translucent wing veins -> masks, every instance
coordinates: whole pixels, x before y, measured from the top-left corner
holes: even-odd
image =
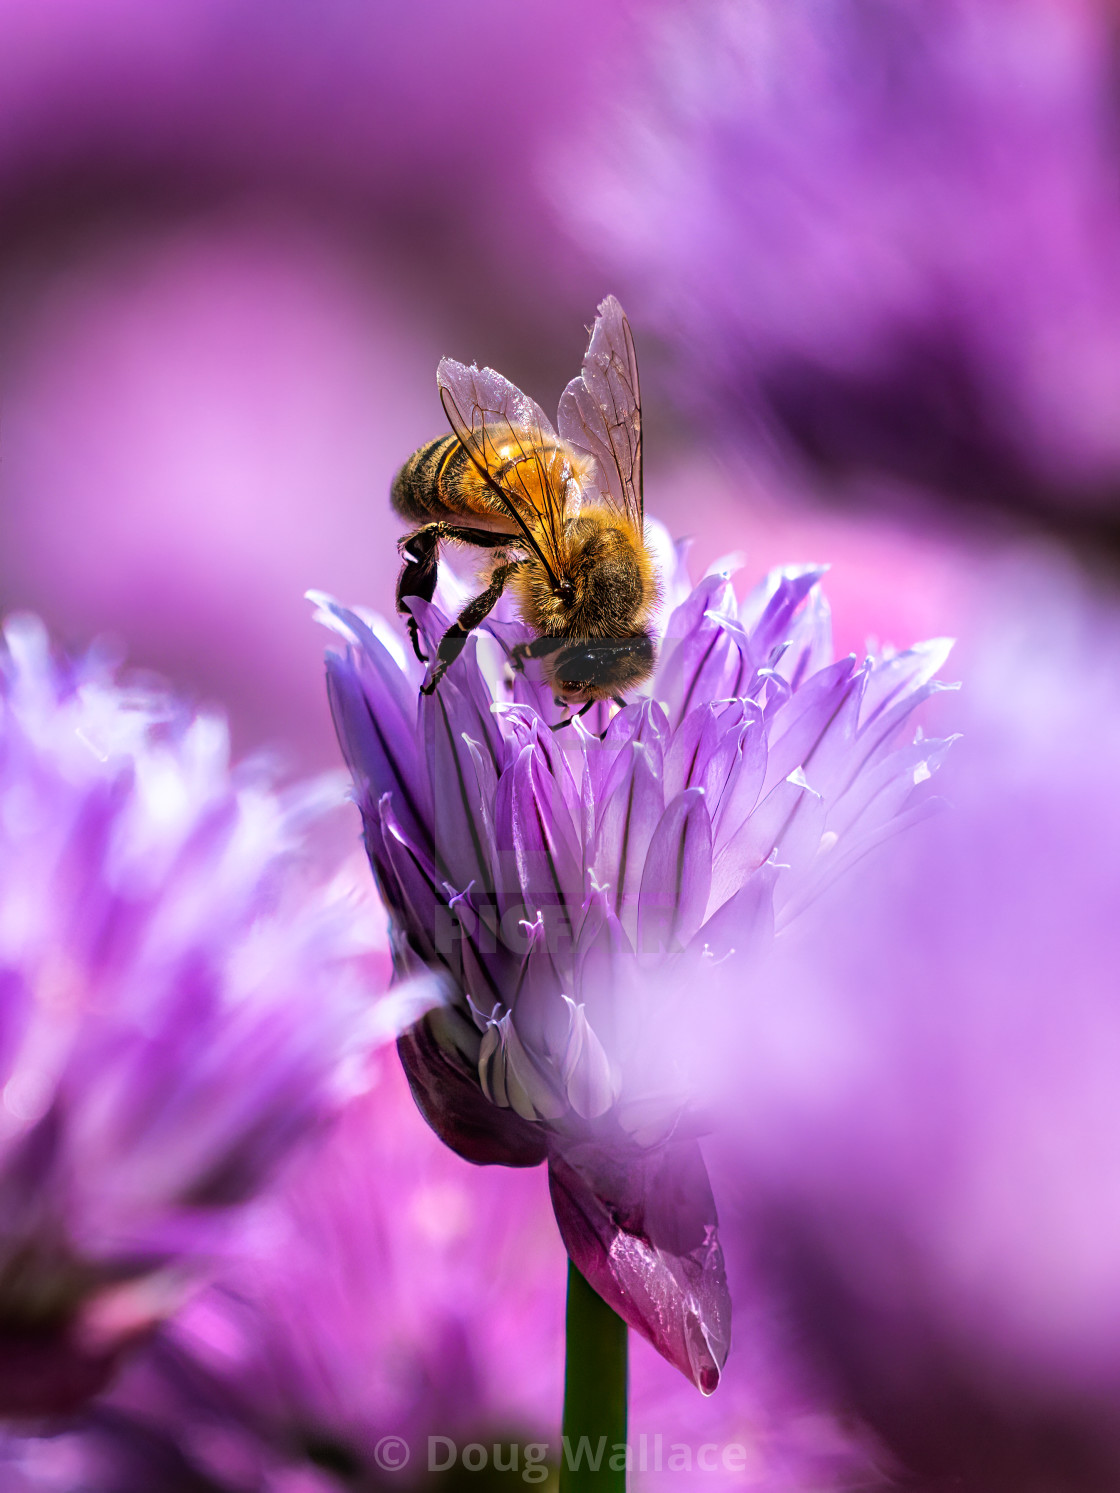
[[[562,570],[567,500],[568,467],[557,447],[557,434],[538,405],[495,370],[465,365],[444,357],[438,366],[437,381],[443,406],[453,430],[511,519],[516,523],[526,544],[542,563],[554,587]],[[534,526],[530,521],[534,514],[539,522]]]
[[[580,376],[569,383],[560,401],[558,420],[561,438],[595,457],[604,488],[600,495],[626,515],[641,532],[644,518],[640,389],[635,348],[629,323],[616,297],[608,296],[599,306]]]

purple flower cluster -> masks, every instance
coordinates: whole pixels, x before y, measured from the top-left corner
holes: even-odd
[[[496,1442],[507,1464],[514,1444],[536,1483],[559,1461],[564,1304],[563,1253],[539,1173],[497,1168],[472,1173],[422,1124],[399,1065],[386,1053],[376,1064],[377,1084],[349,1106],[323,1142],[307,1150],[248,1221],[212,1284],[190,1301],[134,1356],[112,1390],[75,1419],[49,1425],[49,1434],[0,1439],[0,1487],[20,1493],[329,1493],[343,1486],[422,1485],[434,1436],[438,1462],[470,1445],[486,1447],[491,1464],[471,1485],[490,1488]],[[742,1487],[744,1476],[775,1493],[874,1486],[866,1438],[841,1425],[777,1339],[765,1297],[738,1280],[739,1344],[714,1397],[701,1401],[684,1379],[642,1343],[632,1355],[630,1392],[635,1487],[647,1490],[679,1485],[682,1444],[694,1466],[701,1446],[717,1454],[703,1484],[718,1490]],[[738,1471],[727,1471],[720,1453],[729,1444],[741,1449]]]
[[[429,697],[418,696],[419,675],[385,627],[328,601],[320,614],[349,645],[327,662],[337,732],[355,781],[370,859],[392,920],[397,973],[436,968],[452,978],[456,995],[401,1037],[399,1047],[419,1108],[442,1139],[470,1161],[522,1166],[548,1161],[554,1208],[569,1256],[607,1302],[707,1393],[717,1385],[729,1344],[730,1312],[712,1194],[697,1137],[703,1125],[688,1047],[718,989],[741,990],[757,949],[847,864],[923,807],[925,784],[947,744],[903,737],[913,708],[932,691],[948,646],[938,642],[877,659],[832,659],[827,612],[816,585],[821,571],[805,568],[774,572],[739,605],[726,575],[711,575],[680,601],[668,622],[650,695],[599,721],[601,736],[577,720],[566,728],[542,681],[507,669],[508,651],[527,636],[519,622],[496,620]],[[421,631],[431,645],[447,625],[439,609],[417,605]]]
[[[131,1363],[110,1395],[57,1435],[13,1440],[7,1451],[35,1487],[141,1493],[164,1487],[262,1493],[324,1493],[340,1484],[371,1487],[389,1470],[403,1487],[423,1481],[430,1435],[470,1442],[557,1443],[563,1355],[563,1255],[538,1178],[502,1169],[472,1177],[421,1122],[396,1059],[389,1052],[374,1066],[375,1087],[351,1103],[324,1141],[301,1156],[269,1199],[257,1208],[213,1284],[193,1298]]]
[[[67,1410],[104,1385],[124,1350],[181,1303],[202,1267],[221,1249],[239,1209],[273,1176],[279,1163],[361,1083],[366,1053],[393,1030],[369,996],[377,981],[375,942],[353,882],[324,880],[309,852],[309,837],[339,794],[329,780],[278,795],[260,769],[230,774],[224,722],[190,714],[157,692],[118,687],[104,659],[56,662],[37,622],[10,620],[0,650],[0,1414],[26,1416]]]
[[[190,1366],[209,1392],[210,1422],[247,1427],[276,1457],[329,1446],[373,1475],[377,1442],[391,1434],[406,1442],[411,1463],[423,1465],[429,1434],[449,1436],[461,1443],[487,1435],[538,1437],[554,1432],[561,1398],[563,1303],[562,1257],[545,1198],[530,1176],[502,1170],[471,1177],[421,1123],[398,1065],[379,1065],[375,1091],[352,1104],[329,1139],[301,1162],[269,1216],[222,1279],[174,1322],[167,1333],[171,1366]],[[195,1412],[200,1441],[206,1420]]]

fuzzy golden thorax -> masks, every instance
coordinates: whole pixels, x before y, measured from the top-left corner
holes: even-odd
[[[571,522],[566,535],[565,563],[558,592],[541,566],[530,563],[518,576],[515,584],[522,620],[541,634],[569,638],[628,638],[644,630],[659,597],[656,570],[640,534],[617,513],[601,507],[587,507]]]

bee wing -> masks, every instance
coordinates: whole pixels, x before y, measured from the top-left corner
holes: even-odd
[[[580,376],[569,383],[560,401],[558,421],[562,439],[594,455],[600,473],[601,495],[628,516],[641,532],[644,518],[640,389],[635,348],[629,323],[616,297],[609,296],[600,304]]]
[[[558,448],[556,432],[538,405],[503,376],[489,368],[478,369],[444,357],[438,366],[437,379],[441,400],[452,429],[522,533],[524,541],[542,562],[554,585],[562,567],[565,526],[567,516],[569,467]],[[539,542],[526,520],[529,513],[535,513],[540,521]],[[530,469],[536,476],[535,484],[526,479]]]

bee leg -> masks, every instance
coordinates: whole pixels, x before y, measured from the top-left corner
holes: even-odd
[[[407,628],[415,656],[422,663],[428,663],[428,655],[421,649],[418,624],[415,617],[410,613],[407,622]]]
[[[405,563],[398,580],[396,596],[397,611],[407,616],[407,627],[414,652],[420,662],[427,662],[427,655],[421,650],[418,623],[405,604],[408,598],[417,597],[428,602],[432,601],[438,573],[438,546],[444,526],[439,522],[426,525],[401,539],[399,546]]]
[[[516,560],[497,567],[493,573],[488,587],[464,607],[456,621],[447,629],[439,643],[436,661],[421,691],[424,695],[433,693],[448,667],[458,658],[470,634],[486,617],[497,603],[509,579],[524,562]]]
[[[571,724],[576,720],[581,718],[588,713],[596,702],[594,700],[590,700],[576,713],[554,724],[550,728],[551,731],[556,732]]]
[[[526,659],[544,657],[559,650],[563,645],[563,640],[545,634],[531,641],[515,645],[510,652],[510,667],[519,672],[523,672]]]
[[[511,538],[507,533],[453,525],[441,520],[426,525],[403,537],[398,546],[405,560],[397,585],[397,611],[408,616],[408,629],[414,652],[421,662],[428,662],[428,656],[421,650],[418,624],[404,603],[408,598],[417,597],[427,602],[432,600],[438,576],[438,548],[441,541],[448,540],[485,548],[506,548]]]
[[[620,696],[617,695],[612,697],[612,703],[620,709],[626,709],[627,702]]]

